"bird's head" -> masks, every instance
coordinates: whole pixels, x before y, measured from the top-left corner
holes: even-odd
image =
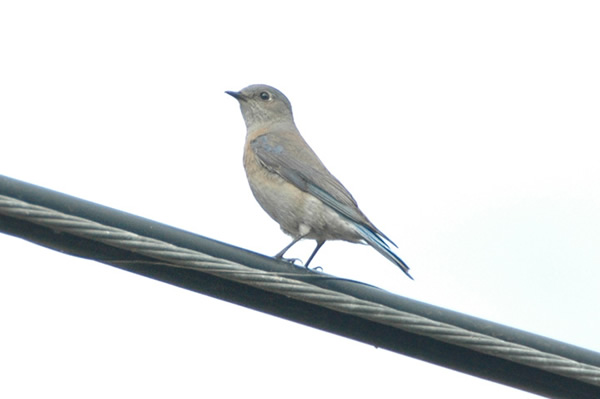
[[[238,92],[232,91],[225,92],[238,100],[246,125],[248,129],[256,128],[260,126],[276,123],[284,123],[288,122],[293,123],[293,118],[291,105],[288,99],[283,93],[271,86],[260,84],[255,84],[247,87]]]

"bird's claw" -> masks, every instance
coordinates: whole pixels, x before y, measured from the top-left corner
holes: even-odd
[[[293,265],[303,266],[302,265],[303,263],[301,259],[297,258],[288,258],[278,257],[276,258],[292,264]]]

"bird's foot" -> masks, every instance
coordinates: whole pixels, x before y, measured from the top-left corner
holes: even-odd
[[[323,272],[323,267],[319,266],[311,267],[313,268],[306,266],[304,267],[308,270],[311,270],[317,272]]]
[[[292,264],[293,265],[298,266],[302,266],[303,263],[301,259],[297,258],[284,258],[280,256],[276,256],[275,258]]]

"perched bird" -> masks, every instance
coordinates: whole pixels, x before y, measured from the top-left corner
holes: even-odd
[[[280,226],[285,233],[293,237],[293,241],[277,254],[275,258],[282,258],[286,251],[301,239],[314,239],[318,243],[304,266],[307,267],[326,240],[343,240],[355,243],[365,242],[399,267],[410,279],[409,268],[390,248],[389,243],[396,246],[393,242],[371,223],[358,207],[356,201],[346,189],[326,168],[300,134],[294,122],[291,104],[284,94],[272,87],[262,84],[249,86],[238,92],[225,91],[238,100],[247,129],[243,160],[250,187],[258,203]]]

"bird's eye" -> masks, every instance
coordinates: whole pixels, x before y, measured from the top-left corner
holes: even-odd
[[[267,101],[271,99],[271,97],[269,93],[267,92],[261,92],[260,94],[260,98],[265,101]]]

